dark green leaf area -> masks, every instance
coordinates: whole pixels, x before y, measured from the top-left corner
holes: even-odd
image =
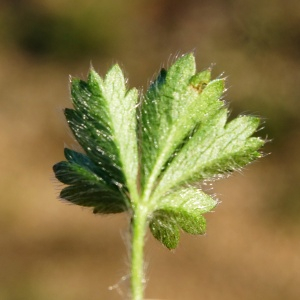
[[[128,208],[127,201],[123,193],[117,185],[110,182],[105,181],[107,174],[103,174],[103,170],[95,165],[86,155],[66,148],[65,151],[65,156],[68,161],[63,161],[54,165],[53,168],[56,178],[63,183],[70,185],[62,190],[60,194],[60,197],[74,204],[90,207],[94,207],[94,213],[116,213],[125,211]]]
[[[79,165],[84,166],[89,169],[93,170],[95,173],[97,170],[97,166],[91,161],[89,157],[88,157],[84,154],[68,148],[65,148],[64,151],[65,158],[71,163],[74,163]]]
[[[68,161],[63,161],[54,165],[53,169],[55,173],[56,178],[61,182],[65,184],[72,185],[80,183],[89,182],[98,182],[103,181],[96,174],[85,168],[77,164],[66,162]]]
[[[93,162],[118,183],[125,186],[125,179],[122,170],[122,166],[120,154],[120,145],[115,141],[119,139],[114,131],[114,126],[117,126],[112,114],[118,114],[119,101],[127,103],[123,98],[125,95],[125,81],[122,73],[118,66],[114,66],[110,71],[104,81],[93,69],[90,70],[87,82],[77,79],[72,79],[71,88],[72,98],[74,109],[65,109],[65,115],[70,128],[76,139]],[[112,84],[118,85],[113,89]],[[113,104],[117,106],[113,110]],[[113,82],[108,82],[110,80]]]
[[[177,246],[179,242],[180,235],[179,228],[175,219],[172,213],[170,213],[163,211],[156,211],[153,216],[149,224],[149,226],[150,230],[154,237],[169,249],[175,249]]]
[[[88,81],[86,82],[77,78],[73,78],[71,84],[71,92],[72,100],[75,110],[80,111],[85,114],[95,117],[103,126],[103,129],[109,132],[110,125],[109,122],[109,118],[107,112],[107,108],[105,105],[105,100],[101,88],[103,88],[101,84],[102,82],[100,77],[92,69],[89,74]]]
[[[176,189],[176,190],[170,192],[158,200],[156,208],[153,213],[150,223],[150,227],[151,231],[155,237],[170,249],[173,249],[177,246],[179,237],[178,233],[180,228],[187,233],[197,235],[206,233],[206,221],[202,214],[209,212],[217,205],[217,201],[201,190],[191,186]]]
[[[165,82],[167,73],[167,70],[163,68],[162,68],[159,73],[157,77],[151,84],[148,89],[148,94],[152,94],[154,96],[159,94],[160,89]]]
[[[86,169],[97,175],[99,180],[104,182],[110,187],[119,189],[121,185],[114,181],[114,180],[106,170],[101,165],[100,167],[93,163],[90,158],[86,155],[67,148],[65,148],[64,151],[65,156],[68,161],[74,165],[73,168],[76,168],[76,165],[78,165],[85,169]],[[67,184],[69,183],[63,182]]]
[[[97,167],[101,169],[106,181],[110,178],[113,178],[114,181],[124,185],[125,181],[123,174],[120,169],[120,163],[117,155],[114,154],[118,152],[117,151],[115,144],[111,142],[111,137],[103,130],[103,126],[95,119],[92,116],[83,114],[82,112],[71,109],[65,109],[65,115],[67,119],[69,125],[76,139],[82,147],[89,157]]]
[[[183,210],[176,213],[176,222],[177,220],[179,226],[186,232],[190,234],[199,235],[204,234],[206,231],[206,221],[204,217],[199,212],[195,211],[192,212]]]
[[[72,100],[73,104],[76,109],[81,110],[87,112],[90,110],[91,100],[93,99],[91,91],[90,91],[88,83],[82,80],[75,78],[73,78],[71,82],[71,92]]]
[[[206,222],[205,218],[201,215],[199,211],[195,210],[193,212],[181,209],[170,209],[166,210],[158,210],[153,213],[153,216],[149,224],[150,229],[154,237],[162,243],[169,249],[175,249],[179,242],[180,232],[180,228],[187,233],[197,235],[204,234],[206,230]]]
[[[124,199],[120,193],[115,192],[111,190],[108,190],[104,187],[100,185],[82,182],[82,183],[66,187],[60,192],[60,197],[74,204],[82,206],[90,207],[94,207],[94,213],[101,213],[105,214],[114,213],[118,213],[126,211],[128,208]]]

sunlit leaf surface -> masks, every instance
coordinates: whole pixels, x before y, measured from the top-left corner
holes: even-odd
[[[140,206],[147,211],[149,226],[154,237],[170,249],[174,249],[179,243],[180,229],[191,234],[204,234],[206,230],[206,222],[203,215],[216,207],[217,201],[200,189],[198,183],[202,180],[212,180],[242,167],[261,156],[259,150],[264,143],[262,139],[253,136],[260,123],[259,117],[241,116],[227,123],[228,112],[222,100],[224,89],[224,79],[220,78],[211,80],[211,69],[197,73],[193,54],[187,54],[175,61],[168,70],[162,69],[157,78],[150,86],[144,95],[139,96],[136,89],[127,90],[124,76],[118,65],[113,66],[103,80],[92,68],[86,82],[78,79],[72,79],[71,89],[73,109],[65,109],[65,115],[70,128],[85,153],[81,153],[65,148],[66,161],[57,163],[54,167],[56,178],[67,186],[63,188],[60,197],[77,205],[92,207],[95,213],[117,213],[129,210],[134,218],[134,213]]]

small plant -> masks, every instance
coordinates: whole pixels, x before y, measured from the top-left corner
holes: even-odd
[[[127,212],[131,219],[131,300],[142,300],[144,291],[143,249],[147,225],[155,238],[168,248],[173,249],[177,247],[181,230],[191,234],[204,234],[206,230],[206,222],[203,215],[213,209],[218,202],[200,189],[198,183],[205,180],[212,180],[242,167],[261,156],[259,150],[265,142],[260,137],[251,137],[260,124],[260,119],[252,116],[240,116],[227,123],[228,111],[221,99],[224,91],[224,78],[211,80],[211,69],[196,74],[195,60],[193,54],[187,54],[178,59],[168,70],[162,69],[154,82],[152,82],[145,95],[139,95],[136,89],[127,90],[123,73],[118,65],[113,66],[103,80],[92,68],[86,81],[72,79],[71,92],[74,109],[65,109],[64,112],[71,131],[85,152],[81,153],[65,148],[66,161],[58,162],[53,168],[57,179],[67,185],[60,193],[60,197],[75,204],[93,208],[94,213],[105,214]]]

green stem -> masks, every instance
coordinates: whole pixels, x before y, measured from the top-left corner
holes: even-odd
[[[137,206],[137,208],[132,218],[132,237],[131,260],[131,288],[132,300],[143,300],[145,279],[144,276],[144,269],[143,252],[145,240],[147,220],[148,212],[146,208],[141,205],[141,207]]]

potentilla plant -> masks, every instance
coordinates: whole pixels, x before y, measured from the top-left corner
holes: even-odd
[[[113,66],[103,79],[91,68],[87,81],[72,79],[71,90],[73,109],[66,108],[64,112],[70,128],[84,152],[78,152],[67,148],[63,151],[67,160],[55,164],[53,168],[57,179],[66,185],[59,194],[61,198],[75,204],[92,208],[95,214],[110,214],[126,212],[130,216],[131,248],[131,300],[142,300],[144,292],[144,274],[143,251],[147,226],[156,239],[169,249],[175,249],[178,245],[181,230],[194,235],[204,234],[206,230],[206,222],[203,215],[213,209],[218,201],[199,188],[199,182],[215,179],[239,169],[262,155],[259,151],[265,140],[253,136],[260,123],[260,118],[252,116],[240,116],[227,123],[228,111],[222,99],[224,88],[224,78],[211,79],[211,69],[196,73],[194,54],[188,54],[178,58],[168,70],[162,69],[156,79],[152,82],[144,95],[140,95],[136,89],[127,90],[123,73],[118,65]]]

